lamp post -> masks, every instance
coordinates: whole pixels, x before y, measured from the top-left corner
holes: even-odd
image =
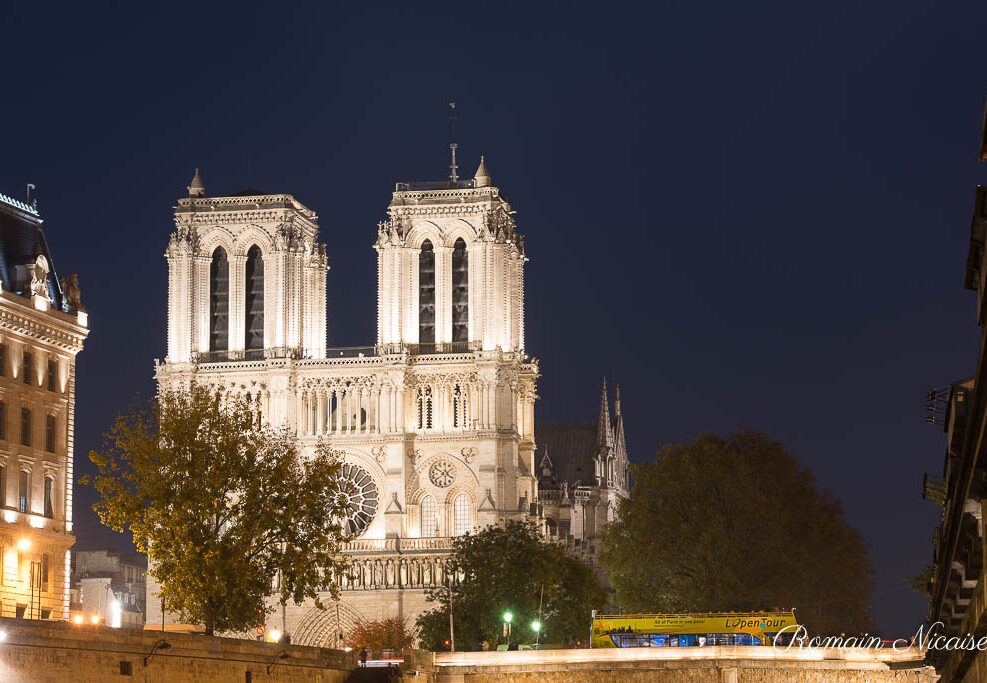
[[[513,617],[512,613],[508,611],[503,614],[503,623],[504,625],[503,630],[504,636],[507,640],[509,647],[511,642],[510,638],[511,634],[511,624]]]
[[[532,630],[534,630],[536,634],[536,640],[535,649],[538,649],[539,641],[540,643],[540,638],[541,622],[537,620],[534,620],[531,625]]]
[[[172,646],[165,639],[159,639],[153,646],[148,655],[144,657],[144,667],[146,668],[153,657],[157,652],[168,649]]]

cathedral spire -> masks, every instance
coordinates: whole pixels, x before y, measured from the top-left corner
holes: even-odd
[[[474,176],[474,186],[478,188],[490,186],[492,182],[491,176],[485,164],[485,160],[483,155],[481,155],[480,164]]]
[[[449,103],[450,111],[450,126],[451,134],[449,147],[451,152],[450,177],[450,182],[455,184],[458,180],[456,157],[456,151],[458,146],[455,141],[455,122],[456,120],[455,105],[454,101]]]
[[[620,386],[618,383],[615,388],[615,406],[614,404],[615,419],[619,418],[621,414],[621,405],[620,390]]]
[[[611,427],[609,413],[608,399],[606,381],[605,376],[602,381],[601,397],[600,402],[600,410],[597,431],[597,446],[598,450],[611,447]]]
[[[195,173],[190,185],[187,188],[190,197],[203,197],[205,194],[205,188],[198,168],[196,168]]]

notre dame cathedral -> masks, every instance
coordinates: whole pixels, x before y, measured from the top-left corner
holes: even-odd
[[[377,257],[377,340],[368,347],[327,348],[326,288],[329,256],[319,237],[317,214],[290,195],[250,192],[208,197],[198,171],[175,208],[175,228],[165,252],[168,268],[168,356],[155,367],[161,385],[183,384],[192,379],[253,402],[267,423],[295,430],[303,452],[311,452],[320,438],[346,453],[343,474],[352,505],[349,524],[351,572],[343,584],[340,601],[321,611],[310,604],[281,606],[268,618],[270,628],[286,629],[295,644],[334,646],[356,620],[400,616],[412,621],[426,608],[425,590],[444,583],[444,565],[453,537],[510,520],[528,520],[592,562],[598,531],[613,518],[617,501],[628,494],[628,463],[618,387],[612,413],[604,384],[597,421],[541,424],[534,420],[539,363],[526,354],[524,287],[525,247],[512,210],[481,159],[474,177],[431,183],[397,183],[373,244]],[[156,583],[149,579],[147,624],[162,623]]]

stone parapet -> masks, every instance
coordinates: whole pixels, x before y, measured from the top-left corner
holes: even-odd
[[[148,630],[137,632],[90,626],[72,626],[62,623],[44,623],[11,619],[0,619],[3,640],[0,644],[0,680],[13,682],[28,681],[69,681],[83,683],[111,680],[142,680],[192,682],[262,680],[266,681],[342,683],[356,666],[356,655],[337,650]],[[144,660],[162,638],[170,647],[157,650],[145,667]],[[276,661],[269,673],[267,668]],[[289,656],[278,658],[283,652]]]
[[[785,652],[762,646],[718,646],[714,647],[551,650],[540,651],[435,653],[430,657],[424,652],[407,658],[405,676],[417,668],[421,680],[443,683],[544,682],[549,683],[635,681],[726,683],[823,682],[859,683],[883,681],[930,683],[939,680],[933,668],[924,664],[925,652],[914,648],[899,653],[889,649],[838,649],[807,648]]]

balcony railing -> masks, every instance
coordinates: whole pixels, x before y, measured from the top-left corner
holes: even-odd
[[[415,344],[388,344],[373,346],[331,347],[326,349],[326,359],[373,357],[392,354],[427,355],[469,353],[482,349],[479,341],[473,342],[454,342]],[[193,353],[193,362],[202,364],[289,358],[300,359],[304,357],[299,349],[280,347],[276,348],[243,350],[221,350]]]

